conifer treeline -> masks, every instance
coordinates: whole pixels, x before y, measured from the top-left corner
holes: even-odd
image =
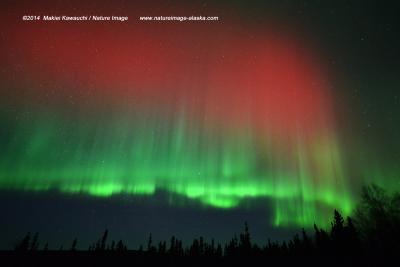
[[[145,249],[142,245],[138,250],[129,250],[123,240],[116,241],[108,239],[108,230],[95,242],[88,247],[88,252],[94,255],[105,254],[134,254],[138,257],[143,256],[155,258],[166,258],[207,259],[237,261],[250,258],[263,260],[298,259],[307,259],[311,258],[320,259],[351,259],[369,262],[383,258],[387,259],[400,252],[400,193],[389,194],[375,184],[362,188],[362,200],[354,214],[354,218],[345,218],[335,209],[330,229],[323,229],[314,224],[313,233],[309,234],[303,229],[300,234],[296,234],[291,240],[280,242],[273,242],[269,239],[266,245],[260,246],[252,242],[249,226],[245,223],[244,229],[239,237],[235,236],[225,244],[218,243],[213,240],[207,241],[202,237],[197,238],[189,245],[184,247],[182,241],[174,236],[168,241],[161,241],[157,244],[153,243],[153,238],[150,233]],[[38,232],[33,235],[29,233],[14,246],[16,252],[43,251],[48,251],[48,243],[40,246]],[[76,237],[64,251],[70,251],[70,253],[78,253],[77,248],[78,240]]]

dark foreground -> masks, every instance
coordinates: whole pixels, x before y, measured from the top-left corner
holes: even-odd
[[[20,253],[12,251],[0,251],[1,266],[95,266],[141,266],[145,265],[152,266],[251,266],[349,266],[396,266],[396,258],[386,258],[382,257],[376,258],[367,257],[348,257],[341,255],[333,255],[328,256],[318,255],[282,255],[278,257],[262,255],[250,255],[243,257],[232,257],[182,256],[178,257],[169,255],[156,255],[147,252],[127,251],[123,253],[113,252],[109,252],[97,253],[85,251],[77,251],[73,252],[69,251],[44,251],[24,253]]]

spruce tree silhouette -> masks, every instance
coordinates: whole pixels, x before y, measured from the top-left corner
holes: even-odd
[[[193,257],[197,257],[200,256],[200,247],[198,239],[194,239],[190,247],[189,252],[189,256]]]
[[[388,256],[396,256],[400,248],[400,195],[398,192],[390,194],[388,193],[382,188],[374,184],[366,186],[362,188],[362,199],[361,203],[356,210],[354,223],[360,234],[359,237],[367,250],[374,251],[376,258]]]
[[[37,251],[39,247],[39,234],[40,233],[36,232],[33,238],[30,246],[30,250],[33,251]]]
[[[15,245],[14,250],[19,251],[28,251],[30,243],[31,236],[29,231],[22,240]]]
[[[176,250],[175,246],[175,242],[176,240],[175,236],[172,236],[171,238],[169,251],[168,251],[170,255],[175,255]]]
[[[164,241],[160,241],[158,245],[158,252],[161,256],[162,255],[166,253],[166,242]]]
[[[318,255],[322,258],[326,258],[330,252],[330,238],[328,234],[325,230],[321,229],[320,230],[316,224],[314,224],[314,228],[315,232],[314,236],[316,251],[317,255]]]
[[[237,256],[238,240],[236,236],[236,234],[230,241],[229,243],[225,245],[225,250],[224,254],[228,257],[233,257]]]
[[[72,243],[70,250],[71,251],[76,251],[77,242],[77,238],[75,238]]]
[[[101,240],[100,246],[100,250],[103,251],[104,251],[106,247],[106,243],[108,235],[108,229],[106,229]]]
[[[147,244],[147,252],[154,253],[156,252],[156,247],[153,246],[152,234],[150,232]]]
[[[123,252],[127,250],[127,248],[125,244],[124,244],[122,240],[119,240],[116,245],[116,251],[121,252]]]
[[[307,257],[311,255],[313,248],[312,240],[310,238],[307,234],[305,229],[303,227],[302,230],[302,246],[301,250],[304,256],[308,256]]]
[[[209,248],[209,255],[212,256],[215,254],[215,243],[214,238],[212,238],[210,247]]]
[[[335,209],[334,212],[334,219],[332,223],[331,224],[331,234],[330,232],[332,243],[333,252],[337,255],[343,255],[344,250],[345,238],[344,240],[345,235],[344,228],[345,228],[344,224],[344,220],[341,214]]]
[[[202,256],[204,255],[204,240],[202,236],[199,238],[199,255]]]
[[[181,240],[176,240],[176,255],[179,257],[184,255],[184,251],[183,247],[182,242]]]

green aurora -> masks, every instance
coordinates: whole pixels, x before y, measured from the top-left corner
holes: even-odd
[[[271,223],[276,226],[325,224],[325,218],[330,216],[332,209],[338,208],[345,214],[350,214],[354,204],[347,186],[338,145],[332,142],[330,137],[326,136],[309,144],[299,137],[290,144],[265,143],[262,148],[250,128],[237,129],[228,133],[206,131],[191,123],[181,113],[169,121],[157,119],[157,116],[141,118],[134,114],[116,115],[94,119],[84,116],[68,118],[52,114],[26,118],[22,117],[11,131],[10,141],[5,148],[0,163],[0,188],[6,189],[36,191],[57,190],[61,192],[75,194],[88,194],[98,197],[107,197],[117,194],[140,195],[153,195],[157,189],[197,200],[205,206],[228,209],[237,207],[247,199],[258,198],[268,198],[272,200],[275,215]]]

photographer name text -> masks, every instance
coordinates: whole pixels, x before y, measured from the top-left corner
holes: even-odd
[[[21,17],[23,21],[60,21],[70,22],[79,21],[86,21],[105,22],[109,21],[120,22],[125,22],[129,20],[128,16],[97,16],[93,15],[89,16],[73,16],[63,15],[59,16],[51,15],[25,15]]]

